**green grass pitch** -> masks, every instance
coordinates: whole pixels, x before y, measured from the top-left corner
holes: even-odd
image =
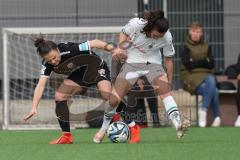
[[[126,143],[122,144],[115,144],[110,142],[107,137],[102,144],[94,144],[92,141],[92,137],[96,130],[97,129],[79,129],[72,132],[75,140],[73,145],[48,145],[49,141],[59,136],[60,132],[56,130],[46,131],[0,131],[0,160],[119,160],[166,160],[235,160],[240,158],[240,128],[191,128],[184,139],[178,140],[176,137],[174,128],[149,128],[147,129],[142,129],[141,136],[141,142],[138,144],[131,144]]]

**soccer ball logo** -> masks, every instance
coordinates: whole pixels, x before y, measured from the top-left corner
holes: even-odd
[[[123,122],[119,121],[117,122],[113,122],[109,127],[107,131],[107,134],[110,140],[115,143],[122,143],[126,142],[129,138],[130,135],[128,126]]]

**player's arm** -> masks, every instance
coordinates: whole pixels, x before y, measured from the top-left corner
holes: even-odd
[[[41,98],[47,82],[48,81],[48,77],[40,77],[39,81],[35,89],[34,94],[32,107],[33,109],[37,109],[37,107],[39,103]]]
[[[37,110],[38,106],[39,103],[45,88],[46,84],[48,80],[48,77],[40,77],[40,78],[34,92],[33,100],[32,104],[32,108],[30,112],[29,112],[27,116],[24,117],[25,122],[26,121],[36,114],[37,114]]]
[[[165,58],[164,62],[167,70],[167,75],[169,83],[172,84],[172,81],[173,77],[172,79],[173,75],[173,62],[172,57],[165,57]]]
[[[169,32],[165,33],[164,37],[166,41],[166,45],[163,48],[164,62],[167,70],[167,74],[168,80],[170,84],[172,83],[173,75],[173,58],[175,54],[175,50],[172,42],[172,36],[170,32],[168,31]]]
[[[120,44],[127,41],[128,39],[128,35],[122,32],[119,34],[119,44]]]
[[[27,116],[24,117],[24,119],[25,121],[29,119],[36,114],[37,114],[37,108],[41,98],[44,91],[44,89],[48,80],[49,77],[52,71],[52,68],[51,67],[47,67],[44,63],[42,66],[40,75],[41,75],[39,79],[38,83],[35,89],[33,98],[32,107],[31,111],[29,112]]]
[[[108,43],[101,40],[96,39],[94,40],[88,41],[88,43],[91,49],[92,48],[96,48],[101,49],[106,51],[111,52],[113,57],[117,56],[117,57],[121,59],[125,59],[127,58],[127,54],[124,52],[116,52],[115,50],[119,49],[117,47],[117,46],[112,43]]]
[[[93,40],[88,41],[89,45],[91,49],[94,48],[100,49],[104,50],[108,52],[112,52],[116,47],[114,44],[105,42],[101,40],[97,39]]]
[[[121,60],[119,61],[125,61],[127,58],[127,54],[126,50],[121,46],[124,46],[124,42],[127,42],[128,40],[128,35],[122,32],[119,34],[119,45],[113,52],[113,57],[117,57],[116,58]],[[121,55],[123,55],[126,57],[121,57]]]

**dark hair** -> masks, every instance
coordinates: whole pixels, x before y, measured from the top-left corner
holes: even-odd
[[[34,44],[37,49],[38,54],[42,57],[43,57],[48,54],[51,50],[56,50],[57,48],[57,44],[52,41],[45,41],[42,35],[38,35],[40,36],[36,37],[36,39],[34,43]]]
[[[159,33],[163,33],[167,32],[167,31],[169,28],[169,24],[168,20],[164,17],[164,12],[162,11],[151,11],[153,12],[148,12],[144,13],[143,19],[147,20],[147,23],[145,27],[143,28],[142,33],[148,34],[154,29],[156,29]]]

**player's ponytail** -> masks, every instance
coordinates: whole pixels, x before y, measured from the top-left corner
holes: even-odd
[[[36,39],[34,43],[35,47],[37,48],[41,46],[45,41],[43,37],[44,36],[39,35],[41,36],[36,37]]]
[[[36,38],[34,44],[37,49],[38,54],[42,57],[43,57],[48,54],[51,50],[56,50],[57,48],[56,42],[55,44],[53,41],[48,41],[44,40],[43,36],[41,34],[37,37]]]
[[[147,35],[154,29],[156,29],[159,33],[163,33],[167,32],[167,31],[169,28],[169,24],[168,20],[164,17],[164,12],[162,11],[153,11],[151,12],[146,12],[143,17],[147,22],[146,26],[144,27],[142,32],[146,34]]]

